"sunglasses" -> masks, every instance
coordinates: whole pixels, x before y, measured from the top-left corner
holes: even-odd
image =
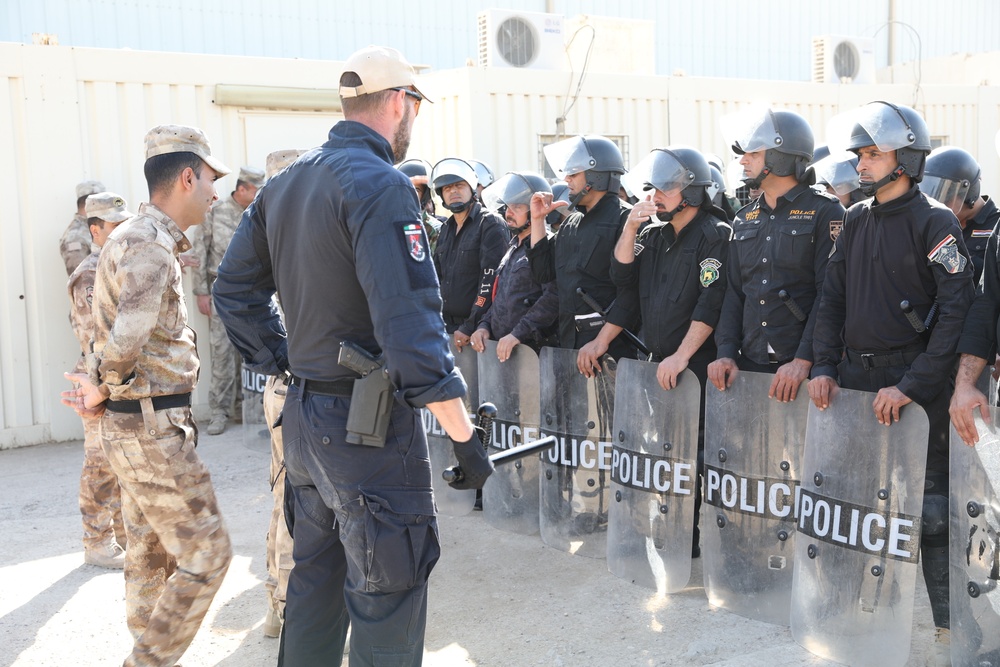
[[[404,92],[408,96],[412,97],[416,100],[414,108],[415,112],[419,112],[420,105],[423,100],[423,96],[416,92],[408,88],[398,87],[396,88],[392,88],[391,90]]]

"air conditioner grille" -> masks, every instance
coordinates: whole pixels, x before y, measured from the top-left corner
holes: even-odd
[[[857,47],[852,43],[848,41],[842,41],[836,45],[833,56],[835,73],[838,78],[852,80],[856,78],[859,72],[860,66],[860,58]]]
[[[521,18],[511,17],[502,22],[497,29],[496,39],[497,49],[502,58],[513,67],[525,67],[534,59],[537,49],[535,37],[531,26]]]

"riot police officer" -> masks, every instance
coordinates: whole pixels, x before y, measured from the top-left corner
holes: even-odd
[[[433,256],[444,219],[435,214],[435,207],[429,184],[429,180],[432,169],[429,163],[421,159],[414,158],[403,161],[395,167],[408,176],[418,194],[421,210],[421,219],[428,239],[430,251]]]
[[[837,197],[846,209],[865,198],[861,191],[858,170],[858,156],[848,153],[843,153],[836,155],[830,155],[827,148],[826,156],[818,160],[814,160],[812,167],[815,173],[816,187]]]
[[[955,216],[945,207],[924,195],[918,187],[931,146],[926,122],[910,107],[875,101],[845,116],[851,132],[846,147],[858,155],[861,190],[871,198],[850,208],[828,266],[814,334],[815,364],[808,394],[820,410],[829,406],[835,385],[878,393],[872,407],[880,424],[889,425],[899,419],[900,408],[914,401],[923,407],[930,423],[921,535],[921,560],[935,626],[939,629],[935,650],[947,663],[949,638],[948,469],[948,404],[956,347],[973,293],[972,268]],[[937,317],[929,336],[917,331],[898,305],[906,299],[922,320],[936,307]],[[842,122],[833,118],[831,129]]]
[[[981,170],[979,164],[971,154],[961,148],[950,146],[942,146],[932,151],[927,159],[924,179],[921,184],[921,190],[931,197],[951,208],[963,230],[963,236],[974,266],[974,278],[977,285],[982,275],[988,239],[1000,220],[1000,214],[995,203],[989,196],[981,195]]]
[[[490,307],[495,270],[506,250],[510,235],[504,222],[498,215],[482,206],[475,196],[478,179],[474,166],[460,158],[445,158],[437,163],[432,170],[431,185],[445,206],[452,214],[442,226],[433,258],[440,285],[446,331],[453,335],[454,343],[459,350],[469,343],[469,338],[476,328],[482,315]]]
[[[545,226],[545,216],[568,202],[551,200],[551,196],[533,198],[531,213],[531,245],[528,255],[533,274],[540,284],[555,280],[559,297],[559,338],[561,348],[579,349],[578,368],[587,377],[601,370],[598,359],[606,352],[616,359],[634,352],[619,336],[622,327],[611,323],[607,318],[617,316],[617,289],[609,277],[612,252],[631,208],[618,197],[620,177],[625,171],[621,152],[615,143],[605,137],[596,135],[579,135],[547,146],[543,149],[550,167],[567,182],[573,213],[563,221],[556,235],[549,239]],[[579,287],[605,311],[597,311],[583,300]]]
[[[812,190],[813,174],[807,167],[812,158],[814,143],[812,130],[803,117],[791,111],[765,109],[726,118],[727,133],[734,137],[733,150],[741,157],[746,187],[763,191],[759,198],[739,211],[734,222],[727,279],[727,291],[716,335],[719,358],[708,367],[708,378],[719,391],[729,387],[739,369],[775,374],[768,396],[783,401],[794,400],[799,384],[808,377],[813,358],[812,337],[816,309],[834,234],[842,225],[844,208],[834,197]]]

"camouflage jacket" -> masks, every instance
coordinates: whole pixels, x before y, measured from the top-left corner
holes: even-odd
[[[195,250],[200,263],[194,270],[193,292],[197,295],[210,295],[211,286],[217,276],[218,267],[241,219],[244,209],[230,195],[216,203],[209,212],[201,229],[201,241]]]
[[[67,276],[70,276],[79,265],[91,252],[92,239],[86,217],[78,213],[64,232],[60,240],[59,250],[65,264]]]
[[[91,253],[77,267],[68,280],[67,287],[71,303],[70,322],[74,333],[80,344],[82,355],[79,361],[74,368],[74,372],[85,372],[85,357],[90,351],[90,344],[93,334],[92,302],[97,263],[100,251],[99,246],[91,245]]]
[[[152,204],[143,203],[135,217],[113,231],[99,256],[93,298],[94,338],[93,353],[87,355],[87,370],[91,379],[111,400],[133,400],[145,397],[190,392],[196,384],[199,368],[194,332],[187,325],[187,311],[183,293],[181,269],[176,255],[190,249],[190,243],[174,221]]]

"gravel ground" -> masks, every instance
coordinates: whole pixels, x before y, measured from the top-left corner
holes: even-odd
[[[478,666],[482,667],[627,665],[632,666],[690,665],[831,666],[795,644],[787,628],[749,620],[709,606],[702,585],[701,560],[695,561],[689,588],[665,598],[612,576],[603,561],[574,556],[544,546],[539,539],[494,530],[476,513],[465,517],[440,517],[443,555],[432,576],[424,665],[431,667]],[[121,574],[83,564],[76,496],[83,444],[77,441],[0,451],[0,633],[4,638],[0,666],[118,665],[132,645],[125,623]],[[221,507],[233,539],[235,557],[223,585],[197,637],[181,661],[185,667],[224,665],[236,667],[274,666],[278,641],[263,637],[265,559],[264,545],[271,500],[267,485],[268,455],[243,447],[240,427],[230,427],[222,436],[202,436],[199,452],[210,468]],[[919,577],[910,665],[922,665],[933,634],[924,587]]]

